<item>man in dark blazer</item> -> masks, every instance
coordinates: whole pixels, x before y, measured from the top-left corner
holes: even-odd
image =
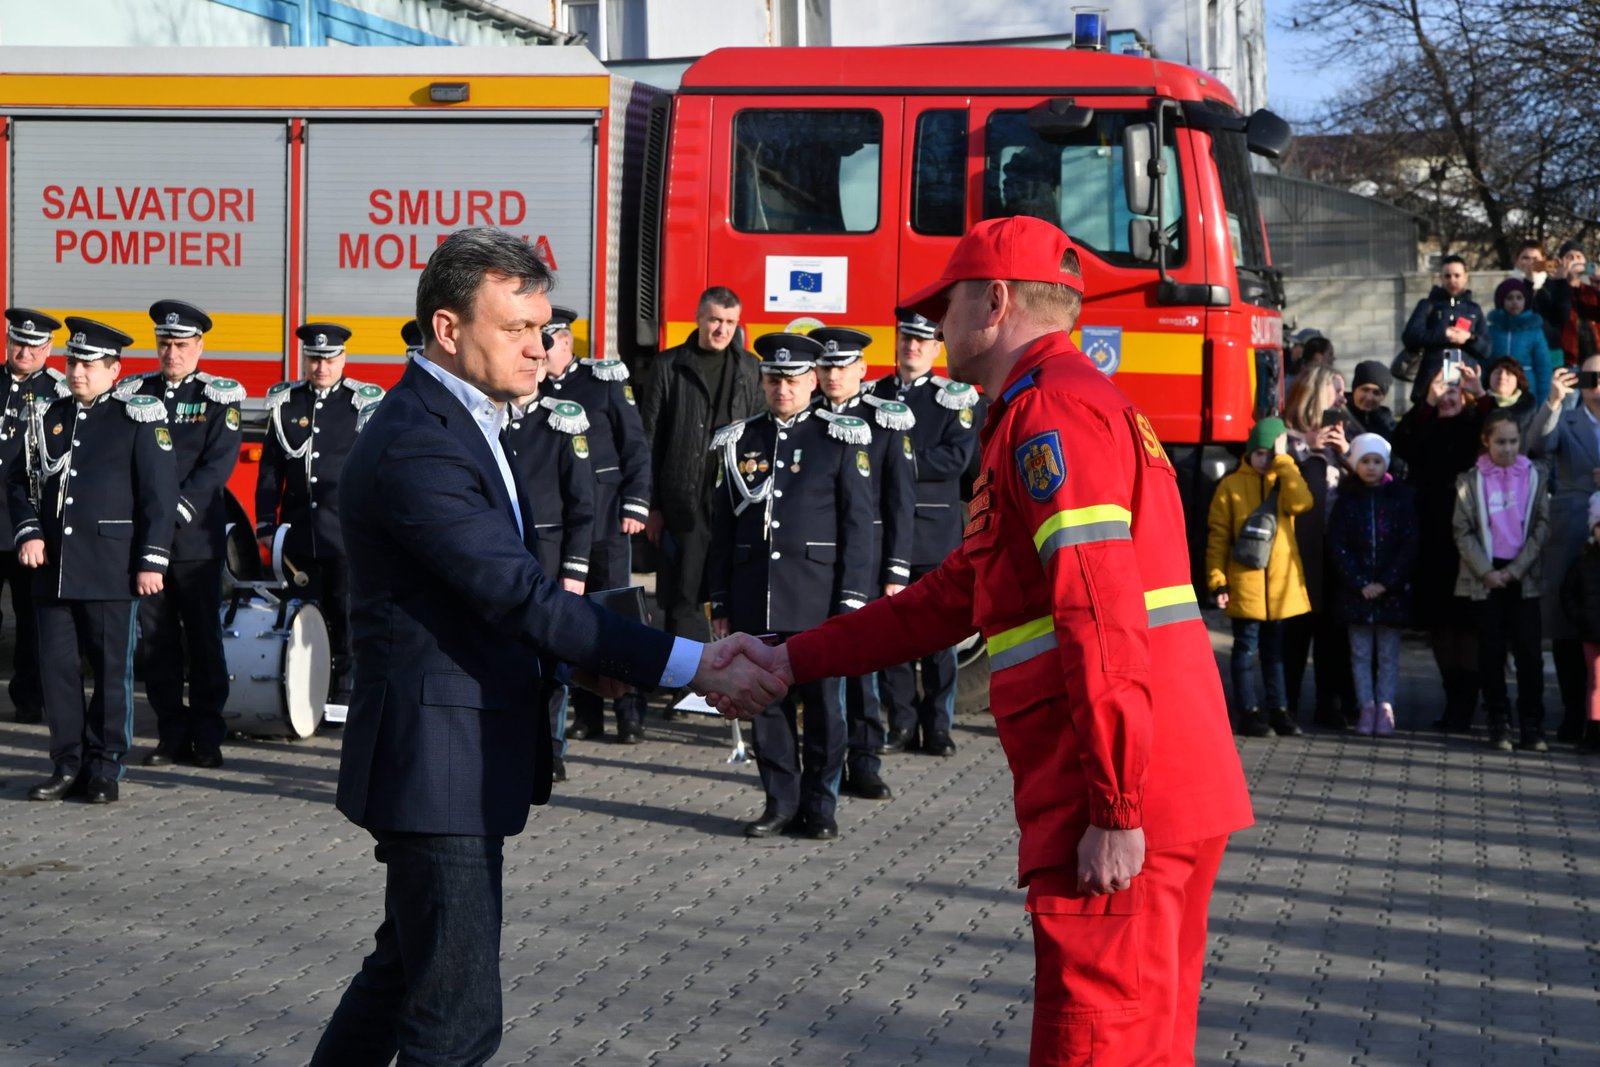
[[[341,522],[349,561],[355,678],[340,767],[337,807],[376,838],[376,857],[387,867],[384,913],[374,947],[337,1008],[311,1062],[320,1067],[415,1063],[482,1064],[496,1051],[501,1034],[499,951],[503,838],[523,830],[531,803],[546,801],[550,791],[551,741],[538,700],[543,663],[570,662],[609,696],[629,686],[691,687],[715,694],[722,710],[752,713],[782,693],[784,686],[755,661],[771,662],[773,652],[749,637],[734,637],[745,657],[715,670],[719,648],[656,632],[567,592],[540,568],[529,546],[534,535],[500,440],[511,402],[535,389],[552,274],[528,244],[501,230],[479,228],[456,231],[436,249],[419,280],[416,311],[424,345],[354,444],[342,480]]]

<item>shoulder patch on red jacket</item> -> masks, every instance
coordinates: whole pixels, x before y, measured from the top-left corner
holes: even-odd
[[[1045,502],[1065,484],[1065,461],[1058,431],[1052,430],[1032,436],[1016,448],[1015,457],[1024,488],[1036,502]]]
[[[1172,471],[1171,463],[1148,418],[1142,413],[1131,407],[1125,410],[1133,433],[1140,446],[1145,465]]]

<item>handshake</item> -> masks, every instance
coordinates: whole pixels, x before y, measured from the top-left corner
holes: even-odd
[[[734,633],[705,646],[699,668],[689,685],[727,718],[752,719],[763,709],[782,697],[794,681],[787,650],[783,644],[772,646],[748,634]]]

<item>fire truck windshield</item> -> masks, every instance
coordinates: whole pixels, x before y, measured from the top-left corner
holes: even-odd
[[[1097,111],[1093,123],[1061,144],[1047,143],[1029,128],[1025,110],[999,110],[990,115],[985,128],[984,218],[1030,214],[1059,225],[1079,244],[1116,266],[1156,268],[1148,253],[1136,253],[1130,242],[1130,221],[1140,218],[1128,209],[1124,191],[1123,128],[1130,122],[1147,121],[1148,112]],[[1186,254],[1181,173],[1170,127],[1162,151],[1166,164],[1163,225],[1169,238],[1168,267],[1182,264]]]
[[[1260,209],[1254,191],[1247,140],[1243,131],[1211,130],[1212,152],[1222,192],[1234,266],[1240,271],[1238,277],[1240,298],[1248,303],[1267,307],[1280,306],[1275,291],[1275,282],[1269,271]]]

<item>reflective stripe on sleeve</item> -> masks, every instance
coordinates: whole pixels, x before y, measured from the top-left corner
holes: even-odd
[[[1147,612],[1147,626],[1151,629],[1175,623],[1201,619],[1201,614],[1197,599],[1192,585],[1184,584],[1147,591],[1144,595]]]
[[[1042,564],[1046,564],[1059,548],[1107,541],[1131,540],[1131,514],[1129,510],[1117,505],[1095,505],[1087,507],[1062,511],[1051,515],[1032,536]]]
[[[1055,649],[1057,645],[1053,617],[1047,616],[995,634],[986,641],[991,671],[1001,670],[1018,665]]]

